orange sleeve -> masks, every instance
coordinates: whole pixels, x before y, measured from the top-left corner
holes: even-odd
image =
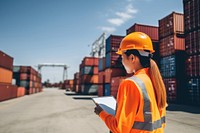
[[[134,123],[135,118],[139,105],[140,99],[140,95],[139,91],[134,82],[133,82],[129,80],[124,80],[120,85],[118,92],[117,101],[117,105],[116,116],[109,115],[109,114],[104,111],[101,112],[99,116],[105,123],[110,130],[114,133],[126,133],[130,132]]]

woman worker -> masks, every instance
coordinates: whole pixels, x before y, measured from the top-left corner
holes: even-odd
[[[160,73],[156,63],[151,59],[152,55],[154,51],[153,49],[152,42],[149,36],[141,32],[133,32],[125,37],[121,42],[119,49],[116,53],[122,56],[122,63],[127,73],[134,73],[134,75],[122,81],[119,87],[117,97],[117,106],[115,116],[113,116],[104,111],[98,104],[95,108],[94,111],[105,123],[110,130],[114,133],[164,133],[165,122],[166,108],[167,104],[166,99],[166,92],[164,84]]]

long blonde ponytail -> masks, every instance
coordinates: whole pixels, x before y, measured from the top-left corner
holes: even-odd
[[[157,104],[159,109],[165,108],[167,106],[166,95],[166,91],[165,86],[162,79],[160,72],[157,65],[154,60],[151,59],[150,62],[150,77],[152,81],[156,97]]]

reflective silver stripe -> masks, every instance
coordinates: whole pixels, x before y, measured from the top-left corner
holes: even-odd
[[[133,126],[132,128],[136,129],[145,130],[152,131],[156,129],[161,127],[163,122],[164,124],[165,122],[165,117],[163,117],[160,119],[152,123],[152,113],[150,109],[150,100],[147,92],[146,87],[142,80],[134,76],[131,77],[127,79],[129,79],[133,80],[141,89],[144,100],[143,114],[144,116],[144,122],[141,122],[135,121]]]
[[[151,131],[152,131],[156,129],[161,128],[163,123],[165,123],[165,116],[162,117],[162,118],[152,123],[150,122],[139,122],[135,121],[134,124],[133,128],[136,129],[144,130]]]

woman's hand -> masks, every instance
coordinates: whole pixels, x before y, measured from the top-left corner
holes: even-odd
[[[98,116],[102,110],[103,112],[103,110],[97,103],[95,109],[94,107],[94,111]]]

